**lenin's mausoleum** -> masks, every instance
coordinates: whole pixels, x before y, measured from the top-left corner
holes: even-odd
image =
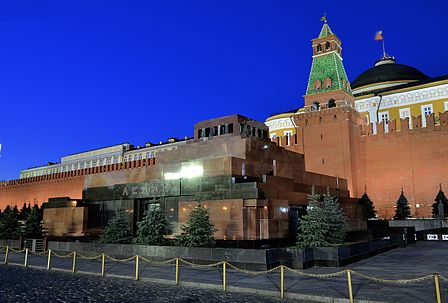
[[[125,143],[62,157],[60,162],[21,171],[19,179],[0,183],[0,208],[4,209],[7,205],[40,204],[48,202],[44,211],[44,222],[51,236],[71,236],[96,235],[101,232],[117,206],[125,208],[134,227],[149,204],[159,204],[170,222],[174,234],[179,233],[179,227],[199,199],[205,203],[217,231],[215,235],[218,239],[245,240],[277,239],[295,237],[299,217],[306,211],[308,193],[314,184],[318,192],[324,193],[328,187],[333,195],[338,196],[349,219],[351,231],[366,229],[358,199],[366,191],[374,203],[379,218],[392,218],[395,212],[395,203],[403,189],[414,217],[431,217],[431,206],[440,188],[448,187],[448,80],[448,76],[431,78],[415,68],[397,63],[395,59],[385,54],[369,69],[350,82],[346,74],[342,59],[341,41],[325,21],[318,37],[312,40],[312,64],[303,107],[268,117],[265,124],[240,115],[235,115],[199,122],[194,127],[194,136],[181,139],[171,138],[167,141],[138,147]]]

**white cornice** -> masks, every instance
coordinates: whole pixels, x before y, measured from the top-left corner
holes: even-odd
[[[294,128],[294,126],[291,120],[291,118],[287,117],[289,118],[283,118],[275,119],[268,121],[265,122],[265,123],[269,128],[269,130],[270,132],[280,130],[278,129],[283,129]],[[293,116],[293,114],[290,115]]]
[[[427,88],[417,89],[415,90],[398,93],[383,96],[380,109],[384,109],[391,108],[399,106],[409,105],[432,101],[442,99],[448,98],[448,84],[444,84]],[[372,97],[355,101],[355,105],[357,110],[361,112],[365,112],[372,108],[376,107],[379,100],[379,96],[374,96]]]

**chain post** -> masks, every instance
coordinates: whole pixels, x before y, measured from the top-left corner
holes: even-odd
[[[350,268],[349,270],[348,268],[347,273],[348,286],[349,294],[349,301],[350,303],[354,303],[352,287],[351,272]]]
[[[442,302],[441,299],[440,287],[438,274],[436,272],[434,275],[435,290],[436,294],[436,301],[437,303],[441,303]]]
[[[51,261],[51,257],[52,251],[50,250],[52,249],[48,250],[48,254],[47,265],[47,270],[50,270]]]
[[[28,251],[29,251],[27,247],[25,250],[25,254],[24,267],[27,267],[28,265]]]
[[[139,280],[139,255],[137,255],[136,258],[135,276],[135,280]]]
[[[226,291],[226,261],[223,261],[223,291]]]
[[[72,272],[75,273],[76,271],[76,260],[77,254],[75,250],[73,256],[72,268]]]
[[[105,255],[106,254],[102,253],[102,263],[101,276],[104,277],[105,271]]]
[[[4,263],[5,264],[9,263],[8,262],[9,247],[8,245],[6,248],[5,256]]]
[[[281,265],[280,268],[280,298],[283,299],[284,297],[284,265]]]
[[[175,263],[176,268],[175,271],[175,284],[178,285],[179,281],[179,258],[176,258]]]

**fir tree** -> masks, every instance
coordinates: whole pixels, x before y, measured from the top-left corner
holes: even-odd
[[[18,219],[20,220],[24,220],[26,219],[28,215],[27,210],[27,206],[25,202],[19,212]]]
[[[342,243],[345,238],[346,234],[346,230],[348,226],[348,220],[341,207],[339,203],[338,198],[331,195],[327,187],[327,192],[323,199],[323,210],[324,218],[327,222],[327,241],[331,243],[336,244]]]
[[[328,246],[329,244],[326,238],[328,227],[323,208],[323,204],[320,200],[321,196],[315,192],[315,188],[313,185],[310,196],[308,194],[308,201],[307,214],[300,219],[298,232],[297,243],[299,247],[309,247]]]
[[[20,225],[18,220],[17,215],[10,206],[7,206],[4,211],[0,219],[0,238],[5,239],[16,239],[20,237],[21,231]]]
[[[374,207],[373,203],[367,193],[365,192],[359,200],[358,202],[359,204],[364,206],[364,212],[366,219],[375,218],[377,213]]]
[[[163,212],[158,205],[150,205],[149,209],[145,211],[142,221],[138,222],[137,236],[135,240],[136,244],[149,245],[166,245],[166,241],[164,235],[170,234],[169,224]]]
[[[326,194],[322,196],[316,193],[313,185],[310,196],[308,194],[308,202],[307,214],[302,217],[300,221],[298,233],[298,246],[303,247],[311,247],[326,246],[333,244],[341,243],[345,238],[348,221],[339,203],[337,198],[331,195],[328,188]]]
[[[113,218],[109,222],[105,229],[103,234],[101,238],[101,243],[112,244],[130,244],[132,241],[132,231],[130,230],[127,215],[124,208],[120,207],[115,210],[115,214]]]
[[[432,214],[434,218],[443,217],[448,217],[448,200],[442,190],[441,186],[440,185],[439,191],[435,199],[435,203],[432,204]],[[439,206],[438,208],[439,202],[441,202],[443,206],[444,212],[444,214],[440,216],[439,215]]]
[[[181,225],[181,229],[184,235],[179,236],[177,240],[177,245],[181,246],[194,247],[215,247],[215,242],[214,235],[215,231],[214,227],[211,223],[208,211],[198,198],[198,203],[196,207],[190,212],[189,217],[185,225]]]
[[[401,220],[412,217],[411,216],[411,213],[410,208],[408,204],[408,201],[404,194],[403,190],[402,190],[399,198],[396,203],[396,211],[394,217],[395,220]]]
[[[43,234],[42,221],[39,208],[36,204],[31,210],[31,211],[27,218],[26,217],[25,226],[23,232],[24,237],[34,239],[38,238],[42,238]]]

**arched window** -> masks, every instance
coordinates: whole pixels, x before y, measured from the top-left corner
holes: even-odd
[[[331,88],[332,84],[332,79],[329,77],[327,77],[324,81],[324,88],[327,89]]]
[[[311,106],[311,111],[318,111],[320,108],[320,103],[316,101],[314,101]]]
[[[336,107],[336,103],[334,99],[330,99],[327,103],[327,107],[330,108]]]
[[[322,52],[322,46],[323,45],[319,44],[317,46],[317,52]]]
[[[330,48],[330,43],[328,40],[325,45],[326,50],[329,50]]]
[[[321,90],[322,86],[322,81],[320,80],[316,80],[315,83],[315,89],[316,91]]]

